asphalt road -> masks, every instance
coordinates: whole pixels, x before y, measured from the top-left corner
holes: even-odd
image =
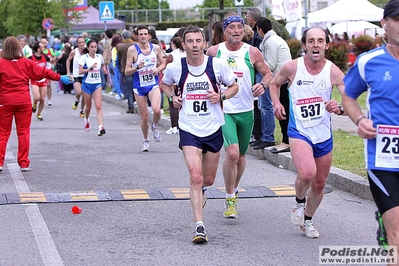
[[[333,188],[331,193],[327,193],[314,218],[314,224],[321,234],[319,239],[307,239],[299,228],[291,224],[290,215],[294,201],[291,191],[287,190],[287,196],[277,196],[269,191],[279,191],[276,187],[289,188],[295,181],[295,172],[276,167],[251,155],[247,155],[247,167],[241,182],[242,195],[253,196],[249,191],[253,189],[258,191],[267,190],[266,196],[239,199],[239,219],[233,220],[223,218],[224,199],[218,197],[217,190],[223,195],[223,179],[220,166],[213,188],[215,199],[209,199],[205,210],[204,219],[209,241],[206,245],[193,245],[191,241],[195,225],[189,201],[184,197],[189,185],[188,174],[181,151],[177,148],[178,136],[163,134],[163,140],[156,144],[151,136],[150,153],[141,153],[142,139],[138,114],[126,114],[125,109],[115,105],[103,103],[104,125],[107,132],[102,138],[97,136],[97,124],[93,110],[92,132],[85,132],[83,120],[71,107],[74,99],[73,95],[53,94],[53,107],[44,107],[43,122],[33,119],[32,123],[30,156],[32,172],[20,173],[15,157],[17,153],[17,140],[14,130],[9,141],[4,169],[0,176],[0,231],[0,265],[203,265],[318,265],[319,246],[374,246],[377,223],[374,219],[374,203]],[[75,204],[82,208],[82,213],[75,215],[70,210]],[[151,196],[163,194],[163,199]]]

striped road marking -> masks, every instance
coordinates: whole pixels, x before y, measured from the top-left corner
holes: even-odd
[[[106,201],[130,201],[169,200],[185,200],[189,199],[189,188],[153,188],[149,189],[128,189],[108,191],[100,190],[84,191],[58,192],[30,192],[29,189],[19,189],[17,193],[8,193],[0,194],[0,205],[9,204],[32,203],[46,203],[69,202],[87,202],[91,201],[95,202]],[[278,197],[295,197],[295,191],[294,185],[279,185],[277,186],[244,186],[239,188],[239,198],[255,198]],[[220,187],[207,187],[207,199],[225,199],[225,189]],[[326,187],[324,191],[326,193],[332,192],[332,188]],[[14,179],[17,183],[19,179]],[[22,187],[27,186],[24,183]]]

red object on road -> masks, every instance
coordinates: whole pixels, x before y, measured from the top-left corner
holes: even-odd
[[[77,206],[73,206],[72,209],[72,213],[75,214],[79,214],[83,211],[82,210],[81,208]]]

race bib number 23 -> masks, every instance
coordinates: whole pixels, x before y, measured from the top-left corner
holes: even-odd
[[[399,126],[379,125],[377,127],[376,149],[375,164],[378,167],[399,168]]]

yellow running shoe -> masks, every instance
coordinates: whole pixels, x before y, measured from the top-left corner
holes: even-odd
[[[33,103],[32,108],[32,112],[35,113],[37,109],[37,104],[35,103]]]
[[[36,120],[43,121],[42,115],[38,113],[36,117],[38,119]]]
[[[80,111],[80,116],[81,118],[85,118],[85,113],[82,111]]]
[[[77,109],[79,102],[78,101],[74,101],[73,106],[72,104],[72,109],[75,110]]]
[[[225,203],[226,209],[226,211],[224,213],[224,217],[227,218],[237,218],[238,214],[236,208],[236,198],[227,198]]]

